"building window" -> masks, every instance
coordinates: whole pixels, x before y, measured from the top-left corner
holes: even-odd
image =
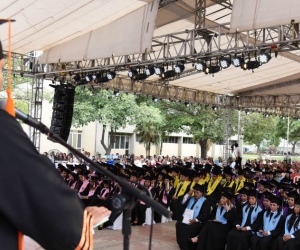
[[[70,132],[68,140],[68,144],[75,148],[76,150],[81,151],[82,145],[82,131],[70,131]]]
[[[115,142],[113,146],[113,149],[129,149],[129,135],[125,134],[116,134],[115,138]]]
[[[142,136],[138,134],[136,134],[136,142],[140,143]]]
[[[183,140],[183,144],[195,144],[195,141],[194,143],[193,138],[188,138],[184,137]]]
[[[165,138],[163,142],[166,143],[178,143],[178,137],[169,137]]]

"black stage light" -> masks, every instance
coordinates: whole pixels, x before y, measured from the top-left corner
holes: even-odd
[[[149,67],[145,69],[145,73],[148,77],[154,74],[155,72],[155,68],[153,67]]]
[[[152,101],[156,103],[158,101],[157,97],[152,97]]]
[[[245,70],[249,69],[247,70],[252,70],[258,68],[259,68],[260,64],[261,65],[259,61],[249,61],[245,63],[244,63],[242,67],[244,71]]]
[[[250,110],[246,109],[248,110],[245,110],[245,114],[247,115],[251,114]]]
[[[147,78],[147,75],[144,73],[140,73],[142,74],[136,74],[132,76],[132,79],[135,80],[143,80]]]
[[[216,73],[220,71],[220,67],[218,66],[210,66],[205,69],[205,74],[212,74]]]
[[[271,58],[270,54],[266,53],[261,53],[258,57],[258,61],[262,64],[268,63],[271,59]]]
[[[128,77],[133,78],[134,75],[138,74],[137,70],[133,69],[132,69],[128,71]]]
[[[226,68],[230,67],[231,63],[231,60],[228,58],[221,58],[219,61],[220,67],[224,69],[226,69]]]
[[[180,64],[177,65],[176,64],[174,68],[175,72],[175,73],[179,74],[183,72],[185,68],[185,66]]]
[[[244,58],[236,56],[232,59],[232,64],[236,67],[241,67],[244,63],[244,61],[245,63]]]
[[[155,68],[155,73],[158,75],[160,75],[165,71],[164,68],[165,67],[155,67],[154,70]]]
[[[103,77],[101,74],[97,74],[95,80],[95,82],[99,84],[102,83],[108,82],[109,80],[106,75],[106,77]]]
[[[206,64],[207,63],[200,62],[196,62],[194,66],[197,71],[201,72],[205,71],[206,67],[207,67]]]
[[[118,97],[120,94],[119,90],[114,90],[114,93],[113,91],[114,96]]]
[[[212,108],[215,112],[218,108],[217,106],[212,106]]]
[[[170,71],[163,72],[161,75],[161,77],[165,79],[168,78],[176,76],[176,74],[175,70],[168,70]]]
[[[187,101],[185,101],[185,106],[188,107],[190,106],[190,103]]]
[[[106,75],[108,80],[113,80],[115,78],[116,74],[115,72],[111,71],[109,71],[109,73],[108,71]]]

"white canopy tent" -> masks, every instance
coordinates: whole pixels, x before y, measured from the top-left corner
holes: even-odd
[[[4,0],[0,8],[0,17],[16,19],[18,21],[12,25],[13,37],[13,51],[19,53],[27,53],[34,50],[42,50],[45,54],[39,59],[46,63],[98,58],[136,53],[141,53],[150,48],[152,35],[156,36],[194,28],[195,16],[195,0],[179,0],[158,9],[159,0],[80,0]],[[236,94],[260,88],[259,94],[300,94],[300,83],[294,84],[287,87],[278,87],[280,83],[300,79],[299,71],[300,67],[300,52],[296,50],[291,52],[283,52],[266,64],[262,66],[253,73],[232,67],[221,71],[214,76],[201,74],[197,74],[169,82],[173,85],[222,94]],[[207,0],[206,5],[206,16],[205,25],[209,26],[231,21],[231,10]],[[7,28],[3,24],[0,28],[1,38],[5,49],[7,45]],[[276,10],[276,2],[282,0],[269,0],[273,3],[272,10]],[[265,86],[274,86],[273,90],[263,90]],[[259,0],[251,0],[252,6],[256,6]],[[157,80],[157,76],[151,76],[149,80]],[[186,70],[191,69],[193,65],[186,65]],[[284,17],[284,9],[279,10]],[[233,4],[237,3],[242,1],[234,0]],[[287,1],[292,5],[296,1]],[[236,16],[233,11],[233,21]],[[220,41],[226,45],[226,40]],[[125,74],[125,72],[118,72],[118,74]],[[295,17],[296,21],[300,14]]]

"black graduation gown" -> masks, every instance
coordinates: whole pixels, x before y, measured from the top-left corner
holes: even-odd
[[[156,198],[155,200],[157,201],[162,205],[167,208],[169,208],[171,200],[171,198],[174,192],[173,192],[175,188],[172,187],[168,194],[166,195],[167,199],[165,204],[163,201],[163,195],[165,191],[165,187],[164,186],[160,188],[158,188],[155,190],[156,194],[155,196]],[[163,216],[155,211],[154,212],[154,220],[156,223],[160,223]]]
[[[219,201],[221,197],[221,192],[223,188],[220,182],[218,185],[212,193],[208,196],[206,194],[206,198],[210,201],[211,206],[215,206],[215,203],[216,205]]]
[[[19,123],[4,111],[0,109],[0,146],[1,152],[0,157],[2,177],[0,183],[0,196],[2,201],[0,205],[0,239],[1,249],[9,250],[18,248],[18,230],[24,234],[29,236],[44,248],[53,250],[70,249],[74,249],[78,246],[82,233],[82,228],[85,226],[84,221],[84,210],[76,192],[70,189],[47,156],[41,155],[37,152],[34,146],[23,131]]]
[[[271,231],[270,230],[271,235],[262,237],[257,236],[256,232],[251,238],[250,241],[251,250],[265,250],[269,248],[273,245],[274,241],[278,236],[279,235],[283,233],[285,220],[283,216],[281,215],[279,215],[280,217],[279,221],[275,229]],[[265,229],[264,228],[263,216],[264,215],[260,216],[258,224],[257,231]],[[267,211],[263,213],[267,213],[269,211]]]
[[[230,230],[231,230],[232,226],[233,223],[236,217],[236,211],[235,207],[232,207],[229,211],[224,213],[224,217],[228,220],[226,224],[221,224],[220,222],[208,221],[203,227],[198,237],[197,250],[224,250],[225,248],[227,235]],[[217,206],[213,209],[211,219],[215,219],[217,208]]]
[[[280,234],[276,239],[276,240],[273,245],[272,250],[296,250],[300,249],[300,230],[298,230],[293,234],[295,238],[292,238],[287,241],[283,241],[284,230],[283,229],[283,234]]]
[[[196,222],[190,225],[189,225],[182,223],[182,219],[177,221],[176,226],[176,239],[179,246],[181,250],[189,250],[194,246],[191,246],[192,242],[189,242],[189,239],[194,237],[198,235],[200,233],[201,229],[210,216],[210,209],[211,209],[209,201],[206,199],[203,203],[200,211],[196,218],[200,222]],[[184,208],[186,208],[191,198],[189,198],[184,205]]]
[[[246,215],[242,212],[238,213],[237,216],[236,220],[234,221],[233,226],[235,226],[229,233],[227,237],[227,246],[226,250],[249,250],[250,246],[250,239],[253,234],[252,231],[257,231],[258,223],[259,222],[262,215],[263,215],[263,211],[262,211],[258,213],[257,218],[253,223],[245,224],[245,227],[249,226],[252,230],[245,231],[237,230],[236,225],[241,225],[243,218]]]

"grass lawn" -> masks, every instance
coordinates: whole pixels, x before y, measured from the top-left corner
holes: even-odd
[[[258,154],[249,154],[243,153],[243,160],[248,159],[252,160],[257,159],[259,158]],[[284,156],[282,155],[270,155],[270,160],[284,160]],[[300,160],[300,156],[298,155],[294,156],[290,156],[290,158],[292,161],[295,160],[299,161]],[[264,155],[263,158],[264,160]]]

